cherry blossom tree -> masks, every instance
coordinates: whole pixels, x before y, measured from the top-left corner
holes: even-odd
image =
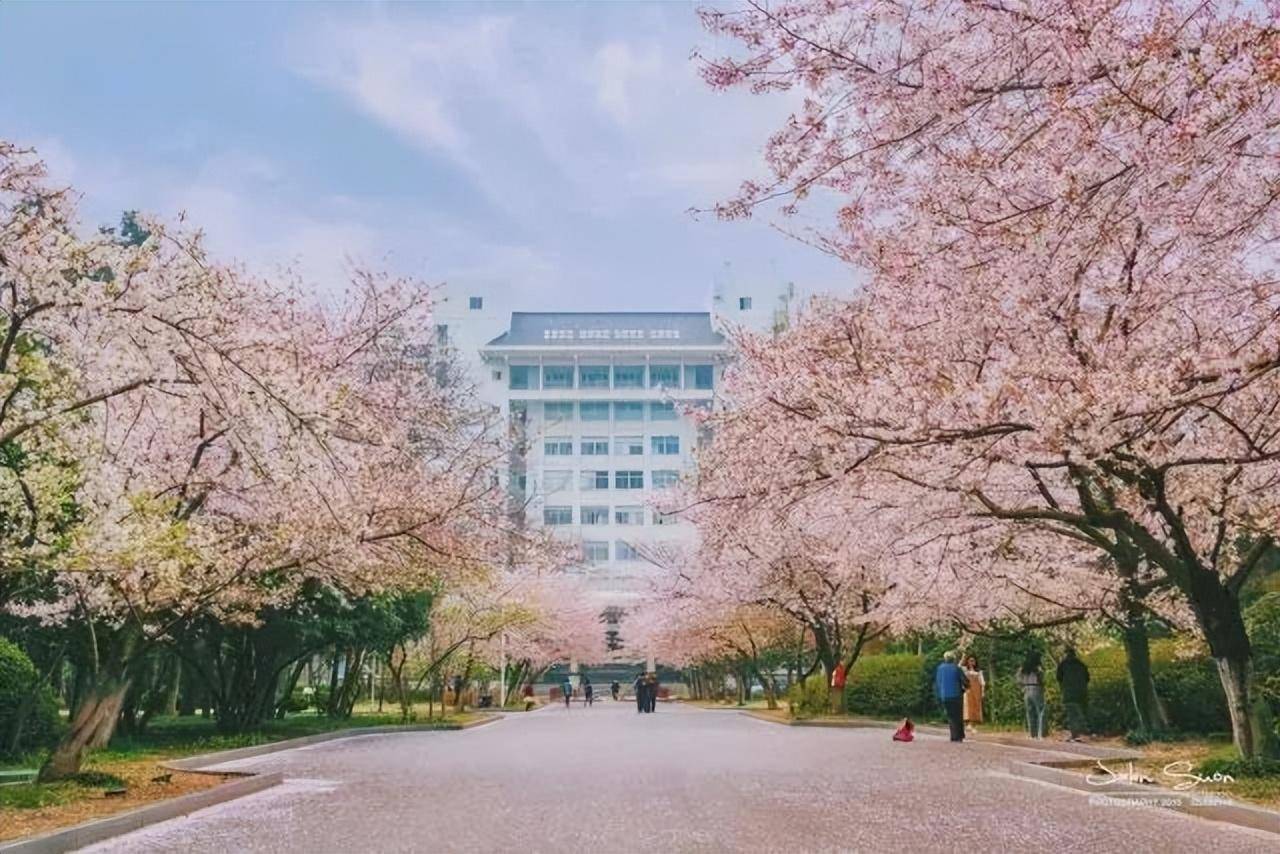
[[[1052,532],[1101,557],[1135,593],[1166,586],[1185,599],[1219,666],[1239,752],[1249,757],[1267,749],[1238,593],[1275,546],[1280,339],[1275,256],[1280,50],[1276,4],[1204,4],[1174,0],[1141,4],[1023,2],[1004,4],[846,0],[704,11],[708,27],[741,43],[739,54],[707,61],[704,73],[713,86],[802,91],[804,104],[767,143],[771,180],[749,183],[719,213],[742,217],[775,200],[792,212],[814,195],[834,197],[841,207],[834,227],[816,238],[824,247],[870,273],[871,284],[853,301],[821,305],[805,329],[811,361],[793,363],[805,378],[805,391],[770,403],[814,427],[826,477],[850,480],[877,496],[911,489],[950,496],[969,516]],[[865,468],[878,472],[866,482],[850,474]]]
[[[9,145],[0,151],[0,257],[6,326],[0,361],[4,400],[0,415],[0,444],[9,449],[3,500],[5,570],[30,572],[35,558],[52,571],[52,595],[9,603],[12,611],[86,627],[92,683],[76,709],[67,735],[41,771],[44,780],[75,772],[88,748],[106,744],[142,653],[202,614],[226,621],[252,620],[263,607],[286,604],[306,583],[323,583],[352,596],[426,588],[445,579],[480,583],[503,564],[534,566],[547,559],[538,541],[510,525],[495,468],[506,453],[489,412],[471,402],[465,387],[436,381],[433,352],[423,343],[430,328],[430,290],[410,281],[359,274],[345,304],[332,311],[316,307],[293,282],[269,283],[206,257],[197,236],[148,221],[145,240],[127,243],[105,234],[84,240],[74,232],[66,195],[44,190],[38,165]]]

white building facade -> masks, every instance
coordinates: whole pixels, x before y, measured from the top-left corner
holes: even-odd
[[[655,571],[652,560],[673,557],[696,548],[696,532],[691,524],[663,514],[652,505],[659,494],[693,471],[695,451],[703,437],[688,412],[713,405],[732,353],[725,333],[738,327],[771,332],[785,326],[795,292],[789,284],[737,283],[728,270],[714,285],[711,312],[511,312],[483,291],[448,288],[436,309],[435,342],[454,351],[483,401],[501,410],[517,440],[505,474],[514,513],[530,526],[545,527],[581,548],[581,572],[602,614],[610,614],[605,629],[618,630],[618,618],[645,588],[645,577]]]
[[[641,590],[652,559],[676,554],[697,544],[692,525],[655,510],[652,500],[691,471],[699,435],[689,411],[711,406],[729,354],[724,337],[713,329],[710,313],[516,313],[511,314],[510,328],[481,349],[491,393],[502,391],[501,404],[517,436],[517,450],[510,462],[508,481],[514,503],[528,524],[548,528],[581,546],[582,568],[603,608],[622,607]]]

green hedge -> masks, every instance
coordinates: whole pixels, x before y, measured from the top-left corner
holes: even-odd
[[[933,698],[932,672],[937,662],[908,653],[864,656],[855,664],[845,691],[849,713],[890,717],[938,715],[938,705]],[[1151,645],[1153,677],[1174,729],[1198,734],[1229,731],[1229,720],[1221,687],[1213,662],[1205,656],[1179,658],[1173,640],[1154,640]],[[1118,646],[1106,646],[1081,657],[1090,671],[1088,718],[1092,732],[1120,734],[1136,727],[1124,650]],[[988,676],[984,706],[986,720],[1006,725],[1018,725],[1024,722],[1023,696],[1012,671]],[[1051,728],[1063,726],[1063,712],[1052,659],[1045,660],[1047,714]]]
[[[39,677],[35,667],[27,655],[9,640],[0,637],[0,757],[15,758],[47,746],[56,740],[60,725],[57,704],[50,689],[46,686],[37,692],[34,705],[27,717],[15,751],[8,750],[21,706],[29,696]]]
[[[927,702],[927,670],[923,656],[902,653],[865,656],[858,659],[849,675],[845,689],[846,708],[850,713],[867,715],[896,717],[911,716],[919,717],[925,713]]]
[[[1263,696],[1270,704],[1275,723],[1276,736],[1280,739],[1280,592],[1271,592],[1260,597],[1246,609],[1244,616],[1254,655],[1254,670]]]
[[[792,686],[788,693],[788,698],[793,714],[797,717],[810,717],[825,714],[829,710],[830,694],[823,670],[819,670],[797,684]]]

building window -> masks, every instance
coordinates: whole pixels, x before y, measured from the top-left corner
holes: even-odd
[[[544,402],[544,417],[547,421],[551,422],[555,421],[564,422],[572,421],[574,414],[574,404],[571,402],[549,402]]]
[[[651,481],[653,488],[657,489],[670,487],[676,485],[679,479],[679,472],[672,470],[656,470],[651,473]]]
[[[511,493],[522,496],[526,492],[527,486],[527,474],[516,474],[511,476],[509,483],[509,489]]]
[[[615,473],[615,488],[620,490],[625,489],[643,489],[643,472],[635,470],[620,470]]]
[[[653,421],[671,421],[676,420],[676,415],[674,403],[670,402],[652,402],[650,405],[650,419]]]
[[[676,436],[652,436],[651,443],[652,452],[656,455],[674,455],[679,454],[679,438]]]
[[[469,310],[481,310],[483,307],[483,297],[477,296],[471,296],[469,299]]]
[[[448,324],[437,324],[435,328],[437,345],[446,345],[449,343],[448,328]]]
[[[615,438],[615,454],[622,456],[642,456],[644,452],[643,438],[638,436],[633,437],[619,437]]]
[[[665,513],[655,510],[653,513],[653,524],[656,526],[667,526],[676,524],[677,519],[674,513]]]
[[[702,390],[709,390],[713,388],[713,365],[690,365],[685,368],[685,387]]]
[[[492,378],[497,381],[500,381],[502,378],[502,371],[496,369],[492,371]]]
[[[543,366],[543,388],[550,389],[568,389],[573,387],[573,366]]]
[[[615,509],[615,520],[617,525],[638,526],[643,526],[644,522],[644,509],[641,507],[620,507]]]
[[[613,372],[614,388],[643,388],[645,379],[645,369],[643,365],[628,365],[624,366],[615,366]]]
[[[615,546],[615,553],[619,561],[636,561],[640,560],[640,554],[634,546],[621,540],[617,540]]]
[[[549,438],[544,441],[544,455],[549,456],[572,456],[573,452],[573,442],[569,437],[563,438]]]
[[[651,365],[649,369],[650,387],[657,388],[661,387],[678,388],[680,384],[680,369],[678,365]]]
[[[579,366],[579,382],[581,388],[609,388],[610,369],[608,365],[602,366]]]
[[[543,514],[544,525],[551,526],[569,525],[572,524],[572,506],[556,506],[552,507],[544,507]]]
[[[581,442],[581,454],[584,456],[609,456],[609,442],[607,438],[595,437],[590,438],[583,438]]]
[[[510,410],[511,418],[514,423],[521,424],[527,423],[528,410],[527,409],[527,402],[523,401],[512,401],[510,405]]]
[[[537,377],[536,370],[533,366],[521,365],[510,365],[509,382],[509,388],[524,390],[536,388],[536,383]]]
[[[617,421],[624,422],[632,422],[643,421],[643,403],[639,402],[619,402],[614,404],[614,414]]]
[[[748,296],[739,297],[739,309],[743,311],[752,309],[752,298]]]
[[[605,470],[603,471],[585,471],[581,472],[581,489],[585,491],[600,490],[604,490],[609,488],[609,472]]]
[[[586,525],[607,525],[609,521],[609,508],[606,506],[583,506],[580,512],[581,524]]]
[[[609,419],[609,404],[606,402],[581,402],[580,409],[581,420],[585,422],[607,422]]]
[[[609,545],[607,541],[584,541],[582,545],[584,558],[587,564],[595,564],[607,562],[609,558]]]
[[[571,484],[572,478],[572,470],[546,470],[543,477],[544,493],[552,493],[567,490]]]

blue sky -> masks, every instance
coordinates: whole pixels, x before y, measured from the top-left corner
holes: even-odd
[[[728,196],[743,178],[762,176],[761,144],[792,107],[790,100],[711,91],[698,79],[690,51],[717,47],[686,3],[674,3],[386,5],[219,3],[0,3],[0,79],[10,82],[0,100],[0,136],[38,148],[55,177],[81,190],[84,224],[110,222],[125,208],[140,208],[170,219],[183,211],[206,232],[212,249],[263,270],[290,264],[320,294],[333,287],[350,261],[477,289],[508,291],[513,309],[699,309],[727,261],[739,281],[792,280],[803,289],[845,289],[853,279],[843,266],[775,230],[769,217],[729,224],[686,212]],[[790,229],[822,223],[788,220]]]

